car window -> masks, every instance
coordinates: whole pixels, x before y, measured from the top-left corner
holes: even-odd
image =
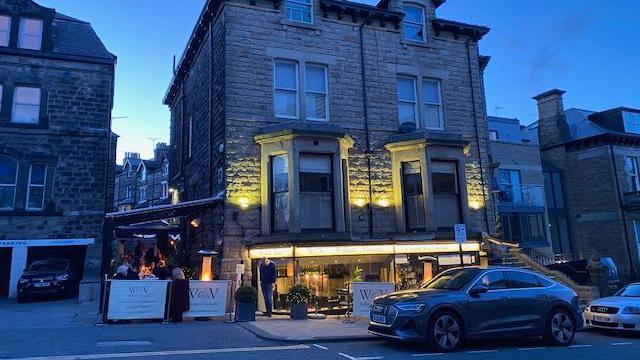
[[[442,273],[428,283],[425,284],[420,288],[427,289],[460,290],[475,278],[480,271],[480,270],[472,268],[464,268],[462,269],[454,269],[446,271]]]
[[[67,269],[67,263],[63,261],[39,261],[34,263],[29,267],[30,271],[62,271]]]
[[[620,290],[617,294],[616,292],[616,296],[631,297],[640,297],[640,285],[636,284],[631,284]]]
[[[480,278],[479,284],[486,286],[490,290],[507,289],[506,282],[504,275],[502,271],[493,271],[485,274]]]
[[[535,288],[540,287],[540,283],[538,281],[537,276],[523,272],[515,271],[506,272],[510,288]]]

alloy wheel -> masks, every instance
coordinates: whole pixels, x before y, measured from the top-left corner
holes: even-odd
[[[461,328],[456,319],[448,314],[445,314],[437,319],[435,323],[434,329],[434,333],[435,339],[439,346],[445,349],[451,349],[455,347],[460,341],[461,335]]]
[[[555,314],[551,322],[551,329],[552,335],[557,342],[562,343],[566,343],[570,341],[572,337],[574,329],[573,328],[573,324],[570,318],[564,312],[560,312]]]

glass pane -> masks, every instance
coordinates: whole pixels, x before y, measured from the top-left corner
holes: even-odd
[[[423,80],[423,101],[427,103],[440,104],[440,95],[438,83],[437,81],[427,80]]]
[[[8,185],[14,185],[16,180],[17,168],[17,162],[5,156],[0,156],[0,184]]]
[[[326,119],[326,95],[317,93],[307,93],[305,97],[306,101],[305,104],[306,115],[308,119]]]
[[[278,116],[284,116],[293,117],[297,116],[297,95],[296,91],[282,90],[276,90],[275,95],[275,114]]]
[[[415,102],[416,99],[415,94],[415,80],[411,78],[407,78],[399,77],[397,80],[397,92],[399,101],[404,101]]]
[[[413,6],[405,6],[403,7],[403,11],[405,14],[404,21],[409,21],[419,23],[423,24],[424,20],[423,13],[421,8]]]
[[[404,188],[404,192],[405,196],[416,195],[422,195],[422,186],[420,173],[414,174],[406,174],[405,172],[403,182]]]
[[[431,164],[433,194],[457,194],[457,185],[455,163],[451,162],[438,162],[434,161]]]
[[[507,276],[509,280],[510,288],[533,288],[540,287],[536,277],[533,275],[522,272],[508,271]]]
[[[34,19],[22,19],[20,25],[19,47],[25,49],[40,50],[41,46],[42,32],[42,21]]]
[[[311,6],[309,5],[299,4],[288,2],[286,10],[287,12],[287,19],[300,22],[311,23]]]
[[[8,46],[9,42],[10,34],[11,22],[11,18],[7,16],[0,16],[0,46]]]
[[[544,173],[544,182],[545,194],[547,206],[549,208],[555,208],[555,204],[553,195],[553,191],[551,179],[551,174],[549,173]]]
[[[425,128],[430,129],[441,129],[442,127],[441,117],[440,110],[440,105],[425,105],[425,109],[424,124]]]
[[[331,179],[329,175],[320,174],[314,173],[300,173],[300,191],[308,191],[327,192],[331,191]]]
[[[44,185],[45,183],[46,167],[45,165],[32,165],[31,167],[30,184],[33,185]]]
[[[407,103],[399,102],[398,104],[399,120],[400,124],[407,123],[414,123],[416,122],[415,118],[416,114],[415,109],[415,105],[411,103]]]
[[[30,209],[40,209],[43,207],[44,191],[45,188],[40,186],[36,187],[31,186],[29,190],[29,196],[28,203],[27,207]]]
[[[506,281],[503,275],[503,272],[499,271],[494,271],[486,274],[482,277],[479,283],[487,287],[491,290],[500,289],[506,289]]]
[[[274,194],[273,215],[273,221],[274,231],[284,231],[288,230],[289,218],[289,193],[287,192],[280,193]]]
[[[305,78],[306,90],[310,91],[319,92],[326,92],[326,86],[325,67],[317,66],[307,66],[306,69]]]
[[[306,192],[300,192],[300,225],[302,229],[328,229],[333,227],[333,214],[332,197],[330,193]]]
[[[304,154],[300,156],[299,170],[302,174],[302,172],[318,173],[331,174],[331,156],[326,155],[312,154]]]
[[[405,23],[403,26],[404,38],[408,40],[419,41],[424,41],[423,25],[417,25],[409,24]]]
[[[285,62],[276,62],[275,67],[275,86],[278,88],[293,89],[297,89],[297,84],[296,80],[297,76],[296,65],[295,63]]]
[[[42,31],[42,22],[41,20],[33,19],[22,19],[21,29],[21,33],[24,34],[29,35],[40,36]]]
[[[15,190],[15,186],[0,186],[0,208],[13,208]]]
[[[420,162],[417,161],[414,161],[410,162],[402,163],[402,166],[403,174],[420,174],[421,167],[420,166]]]
[[[272,165],[273,187],[273,192],[284,192],[288,191],[288,159],[286,155],[280,155],[272,158]]]
[[[405,200],[407,223],[408,230],[420,229],[425,227],[425,215],[424,198],[421,194],[417,196],[407,196]]]
[[[41,92],[40,88],[30,87],[17,87],[15,91],[15,98],[14,103],[20,104],[39,105],[40,104]]]
[[[41,39],[39,36],[23,35],[21,41],[20,47],[24,49],[36,50],[40,50],[41,46]]]

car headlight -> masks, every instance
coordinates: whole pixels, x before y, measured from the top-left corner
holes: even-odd
[[[401,310],[406,311],[417,312],[421,312],[426,306],[425,304],[415,303],[403,303],[395,305]]]
[[[19,280],[19,284],[24,284],[29,282],[29,279],[24,278],[20,278]]]
[[[65,281],[69,279],[69,274],[60,274],[62,275],[57,275],[56,278],[57,281]]]
[[[625,314],[640,314],[640,307],[637,307],[629,306],[624,308],[622,313]]]

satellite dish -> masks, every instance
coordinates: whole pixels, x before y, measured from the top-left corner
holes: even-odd
[[[405,122],[400,125],[400,129],[399,129],[401,133],[410,133],[415,131],[416,129],[416,124],[412,122]]]

